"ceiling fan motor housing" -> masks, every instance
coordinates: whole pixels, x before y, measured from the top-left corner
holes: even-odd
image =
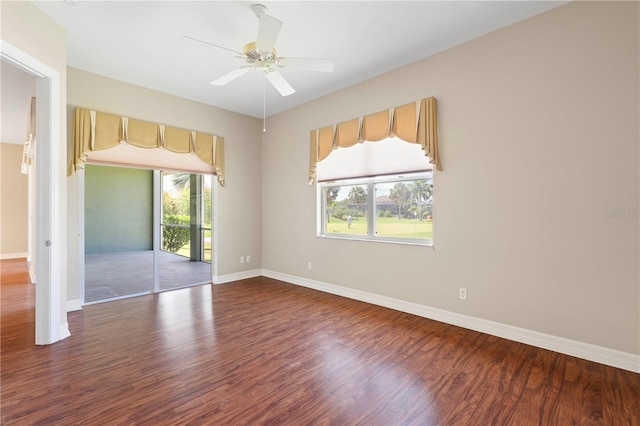
[[[257,67],[268,67],[277,64],[277,54],[274,48],[270,53],[266,54],[258,50],[256,42],[251,42],[244,45],[243,52],[246,57],[247,63],[251,64]]]

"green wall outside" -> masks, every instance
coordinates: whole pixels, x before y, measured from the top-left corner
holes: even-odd
[[[132,251],[153,249],[153,172],[148,170],[92,165],[87,164],[85,170],[85,254],[92,254]]]

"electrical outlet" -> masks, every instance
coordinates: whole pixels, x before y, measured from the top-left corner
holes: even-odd
[[[242,256],[240,258],[240,262],[242,265],[245,261],[245,258],[246,257]]]
[[[308,262],[308,266],[307,264],[308,270],[312,270],[312,263],[310,262]]]
[[[459,291],[459,298],[463,300],[466,300],[467,298],[467,289],[465,288],[460,288]]]
[[[246,261],[248,264],[251,260],[251,257],[252,256],[248,255],[246,257]]]

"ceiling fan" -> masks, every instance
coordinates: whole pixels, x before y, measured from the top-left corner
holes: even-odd
[[[267,8],[261,4],[255,4],[250,7],[259,20],[258,30],[255,42],[251,42],[245,45],[242,52],[221,46],[190,36],[183,37],[234,53],[237,57],[245,60],[247,64],[214,80],[210,84],[218,86],[222,86],[238,78],[252,70],[257,70],[263,73],[267,79],[282,96],[288,96],[296,92],[278,70],[284,68],[323,72],[332,72],[334,68],[334,61],[329,59],[300,58],[290,57],[278,57],[274,47],[283,23],[279,20],[267,14]]]

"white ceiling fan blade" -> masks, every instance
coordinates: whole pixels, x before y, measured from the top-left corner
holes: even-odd
[[[222,86],[243,75],[247,73],[252,67],[243,67],[238,69],[237,69],[226,74],[211,82],[210,85]]]
[[[298,58],[290,58],[285,57],[281,58],[278,58],[277,63],[280,67],[285,67],[290,69],[303,70],[322,72],[333,72],[335,67],[334,61],[329,59]]]
[[[211,43],[197,38],[186,35],[183,35],[182,38],[188,39],[202,43],[211,46],[224,50],[228,51],[240,56],[244,57],[246,56],[242,53],[235,50],[231,49]]]
[[[276,89],[283,96],[287,96],[295,93],[295,91],[279,72],[274,70],[265,70],[265,76]]]
[[[256,41],[256,45],[259,51],[270,53],[273,49],[283,23],[277,19],[265,14],[259,15],[259,26]]]

